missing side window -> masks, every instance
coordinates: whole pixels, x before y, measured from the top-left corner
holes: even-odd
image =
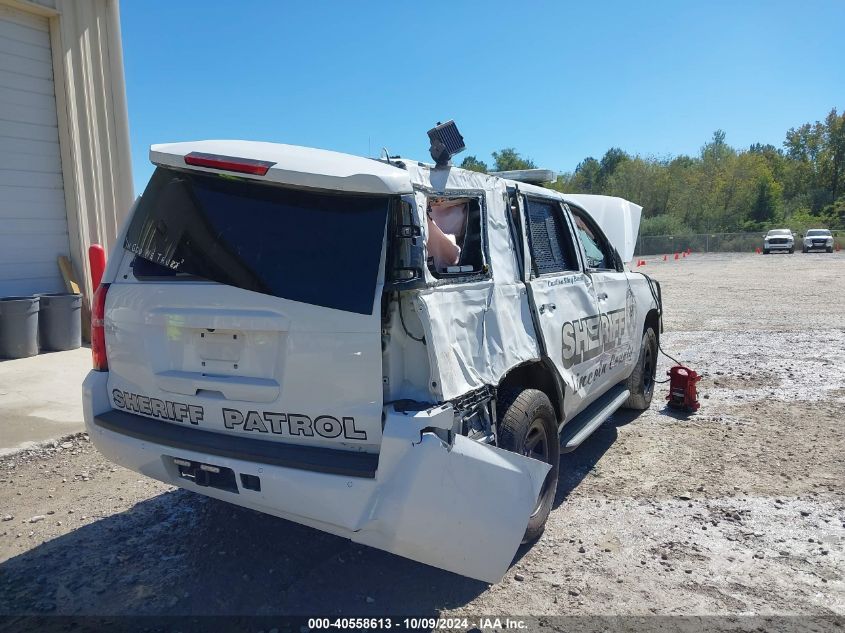
[[[432,197],[428,199],[427,211],[427,233],[426,242],[427,264],[432,275],[437,278],[446,278],[485,272],[483,249],[481,204],[478,199],[469,197]]]

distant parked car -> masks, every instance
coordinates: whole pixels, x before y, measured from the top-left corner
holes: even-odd
[[[764,238],[763,254],[768,254],[774,251],[778,251],[792,253],[794,252],[794,236],[790,229],[771,229]]]
[[[809,229],[804,236],[802,252],[806,253],[813,250],[824,250],[828,253],[832,253],[834,241],[831,231],[827,229]]]

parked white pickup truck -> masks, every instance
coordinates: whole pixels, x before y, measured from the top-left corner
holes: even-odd
[[[619,407],[647,408],[652,397],[661,318],[660,286],[645,275],[627,270],[639,227],[640,207],[619,198],[565,194],[503,177],[394,158],[378,160],[301,147],[246,141],[205,141],[152,146],[150,157],[157,168],[118,238],[93,305],[93,370],[83,382],[85,421],[92,440],[108,459],[157,480],[313,527],[434,566],[493,583],[503,576],[520,544],[539,538],[554,501],[561,452],[573,450]]]

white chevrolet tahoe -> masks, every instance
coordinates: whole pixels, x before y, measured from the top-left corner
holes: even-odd
[[[564,194],[508,178],[394,158],[376,160],[315,149],[259,142],[206,141],[152,146],[150,156],[157,168],[120,234],[93,303],[93,369],[83,383],[85,422],[93,442],[107,458],[139,473],[202,494],[284,518],[489,583],[501,579],[520,544],[539,538],[555,498],[560,454],[574,449],[619,407],[646,409],[651,402],[661,324],[661,287],[645,275],[627,270],[639,226],[640,207],[619,198]]]

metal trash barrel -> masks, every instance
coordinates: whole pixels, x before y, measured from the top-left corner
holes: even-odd
[[[79,348],[81,344],[81,315],[82,295],[77,293],[45,293],[39,295],[40,303],[38,322],[39,342],[42,351],[62,351]]]
[[[14,296],[10,297],[0,298],[0,357],[7,358],[21,358],[38,355],[38,328],[39,306],[39,296]]]

